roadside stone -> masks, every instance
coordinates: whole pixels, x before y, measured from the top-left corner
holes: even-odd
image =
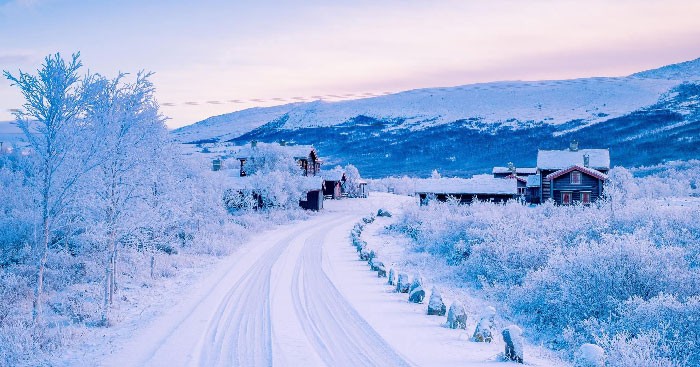
[[[488,306],[485,311],[477,325],[472,339],[476,342],[484,342],[489,343],[493,341],[493,337],[496,329],[495,323],[496,311],[494,307]]]
[[[376,262],[375,264],[377,269],[378,275],[378,277],[387,277],[387,275],[385,267],[383,263],[384,262]]]
[[[588,344],[584,344],[580,347],[576,357],[575,364],[576,367],[604,367],[606,362],[606,358],[604,350],[599,346],[594,344],[590,344],[586,343]]]
[[[409,294],[409,302],[416,303],[422,303],[425,297],[425,292],[422,287],[420,285],[416,287],[412,287],[412,289]]]
[[[380,208],[377,213],[377,216],[380,217],[391,217],[392,215],[388,210],[381,208]]]
[[[415,274],[409,288],[409,293],[413,291],[415,288],[423,286],[422,285],[422,278],[419,274]]]
[[[463,305],[459,301],[455,301],[450,307],[448,312],[447,323],[447,327],[454,329],[466,329],[467,314]]]
[[[364,261],[368,261],[369,259],[369,253],[364,249],[359,252],[359,256],[360,260]]]
[[[523,342],[522,331],[519,327],[515,325],[511,325],[504,329],[502,332],[503,339],[505,343],[505,353],[504,355],[506,360],[513,361],[519,363],[524,363]]]
[[[444,316],[446,312],[446,306],[443,301],[440,293],[435,286],[433,287],[431,293],[428,306],[427,314],[430,315]]]
[[[409,280],[408,275],[404,273],[400,273],[398,276],[396,291],[400,293],[408,293],[409,291]]]
[[[388,276],[387,284],[390,285],[396,285],[396,274],[393,268],[390,268]]]

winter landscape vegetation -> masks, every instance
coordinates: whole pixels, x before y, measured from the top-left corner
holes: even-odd
[[[11,107],[11,119],[0,124],[0,366],[482,366],[670,367],[700,366],[700,58],[618,76],[471,83],[448,87],[417,88],[394,93],[360,93],[302,98],[215,115],[181,127],[169,125],[168,104],[159,100],[157,74],[147,71],[103,73],[89,65],[89,54],[51,52],[31,69],[4,67],[3,80],[21,101]],[[14,2],[0,3],[0,18],[17,11]]]

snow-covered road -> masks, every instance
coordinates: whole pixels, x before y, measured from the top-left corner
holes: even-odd
[[[183,289],[181,301],[135,333],[128,341],[116,345],[113,353],[101,363],[106,366],[364,366],[494,365],[500,345],[476,345],[473,353],[464,347],[469,343],[461,332],[441,327],[438,319],[418,310],[422,305],[409,304],[401,294],[388,293],[384,281],[368,270],[365,264],[357,260],[348,238],[352,225],[381,206],[394,210],[411,199],[379,194],[375,198],[327,202],[324,211],[310,220],[282,226],[254,236],[241,250],[222,261],[190,289]]]

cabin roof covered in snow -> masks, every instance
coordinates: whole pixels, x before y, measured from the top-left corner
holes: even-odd
[[[320,177],[325,181],[341,181],[344,174],[344,172],[340,170],[331,170],[329,171],[321,171],[320,173]]]
[[[584,155],[589,155],[589,161],[588,167],[598,170],[602,169],[606,170],[610,168],[610,157],[608,149],[581,149],[573,151],[568,149],[566,150],[538,150],[537,165],[538,169],[553,170],[558,170],[567,168],[576,165],[584,167]]]
[[[552,179],[557,178],[563,175],[572,171],[578,171],[602,180],[606,180],[607,176],[601,172],[594,169],[589,168],[576,165],[560,170],[552,173],[546,176],[547,179]]]
[[[537,170],[537,168],[531,167],[516,167],[516,174],[535,174]],[[509,168],[508,167],[504,167],[496,166],[498,167],[493,167],[492,173],[495,174],[502,174],[509,173],[511,172]]]
[[[457,178],[420,179],[415,181],[415,193],[450,194],[517,194],[517,181],[508,179],[499,178],[495,178],[490,175],[479,175],[469,179]]]

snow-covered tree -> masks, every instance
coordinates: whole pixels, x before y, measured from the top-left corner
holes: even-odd
[[[76,145],[86,147],[86,141],[80,140],[85,110],[85,86],[90,81],[83,81],[77,72],[82,65],[79,59],[79,54],[75,54],[68,60],[63,59],[59,53],[46,57],[42,66],[35,75],[19,71],[18,76],[5,71],[4,76],[19,88],[25,100],[23,107],[15,112],[18,125],[24,134],[32,149],[29,159],[32,171],[27,177],[37,194],[39,215],[41,224],[41,241],[37,245],[38,258],[37,271],[37,281],[34,293],[33,320],[37,322],[41,315],[45,268],[50,244],[53,238],[54,232],[60,225],[59,221],[74,198],[75,189],[79,180],[88,169],[87,165],[92,161],[92,150],[75,149]]]
[[[98,75],[94,77],[86,91],[88,98],[86,120],[92,126],[91,131],[98,142],[97,164],[90,174],[91,182],[86,188],[84,197],[88,199],[84,206],[92,209],[93,225],[91,230],[105,245],[107,255],[103,312],[103,322],[108,323],[108,313],[117,284],[116,279],[118,246],[120,238],[151,222],[159,217],[145,209],[149,206],[148,200],[153,194],[158,178],[151,175],[160,171],[162,145],[167,144],[165,127],[153,95],[155,89],[149,79],[151,73],[138,73],[133,83],[124,82],[126,75],[122,74],[111,80]]]
[[[361,177],[358,169],[352,164],[347,164],[344,169],[346,180],[345,185],[345,189],[349,197],[357,197],[361,194],[360,185]]]

